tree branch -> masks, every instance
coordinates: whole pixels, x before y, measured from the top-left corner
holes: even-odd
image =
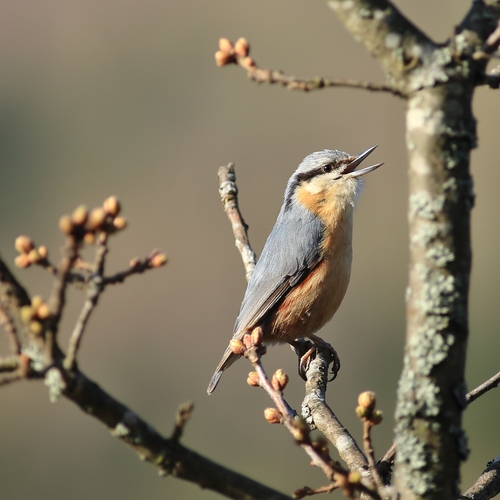
[[[500,454],[488,466],[471,488],[470,488],[458,498],[460,500],[488,500],[494,497],[500,493]]]

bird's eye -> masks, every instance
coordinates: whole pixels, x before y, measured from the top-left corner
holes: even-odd
[[[334,167],[330,164],[327,164],[323,166],[323,171],[324,173],[328,173],[332,172],[333,168]]]

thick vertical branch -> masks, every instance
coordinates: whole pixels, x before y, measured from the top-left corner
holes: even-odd
[[[471,260],[470,237],[470,213],[473,203],[472,183],[469,171],[469,153],[475,142],[475,121],[471,112],[472,87],[465,82],[420,91],[409,99],[407,114],[407,141],[410,162],[409,177],[410,184],[409,203],[410,253],[409,285],[407,297],[407,338],[403,372],[400,380],[396,418],[396,486],[405,498],[424,498],[446,499],[457,498],[460,461],[467,456],[466,438],[461,428],[461,416],[466,404],[464,375],[468,332],[468,295]]]

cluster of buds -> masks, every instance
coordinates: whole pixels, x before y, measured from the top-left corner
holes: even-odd
[[[39,336],[43,331],[43,323],[51,318],[52,314],[48,305],[41,296],[37,295],[31,299],[31,305],[23,306],[20,311],[22,321],[27,325],[30,332],[35,336]]]
[[[47,247],[43,246],[36,248],[34,243],[28,236],[21,235],[16,238],[15,243],[15,249],[20,253],[15,259],[15,265],[20,268],[26,268],[33,264],[39,264],[46,261],[48,254]]]
[[[83,241],[88,244],[94,244],[97,232],[109,234],[125,229],[127,222],[124,218],[119,216],[121,208],[119,201],[114,195],[105,200],[102,206],[94,208],[89,212],[86,206],[82,205],[76,208],[71,215],[63,215],[59,221],[59,227],[62,233],[76,238]]]
[[[263,332],[261,327],[256,327],[250,334],[246,334],[243,336],[243,340],[235,339],[231,339],[229,343],[230,348],[233,353],[239,356],[243,356],[250,357],[254,358],[251,352],[255,353],[255,349],[259,349],[258,350],[259,355],[263,355],[266,351],[266,347],[262,343],[263,336]],[[254,360],[249,358],[252,362]]]
[[[255,63],[251,57],[249,57],[249,53],[250,47],[248,41],[244,38],[239,38],[234,45],[227,38],[221,38],[219,41],[219,49],[215,54],[215,59],[217,66],[221,67],[229,64],[238,63],[247,68],[255,67]]]
[[[359,418],[367,421],[373,425],[377,425],[381,423],[383,417],[381,411],[375,409],[376,405],[376,396],[374,392],[370,391],[365,391],[359,395],[358,400],[358,405],[356,409],[356,413]]]
[[[149,268],[158,268],[163,266],[167,264],[168,259],[165,253],[159,251],[155,251],[145,260],[147,261],[142,261],[138,258],[134,258],[130,261],[129,265],[131,269],[142,271]]]

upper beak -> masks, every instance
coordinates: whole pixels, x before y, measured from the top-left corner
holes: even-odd
[[[356,177],[364,175],[380,167],[384,163],[379,163],[364,168],[360,170],[354,170],[374,149],[378,146],[378,144],[369,148],[355,157],[351,162],[347,164],[342,173],[343,177]]]

